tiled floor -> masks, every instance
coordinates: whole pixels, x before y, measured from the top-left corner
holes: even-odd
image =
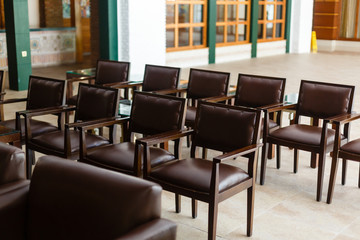
[[[296,175],[292,173],[292,151],[286,148],[282,148],[282,169],[276,170],[274,160],[268,160],[266,184],[262,186],[256,184],[254,230],[252,239],[322,239],[351,240],[360,239],[360,191],[357,187],[359,164],[349,161],[347,183],[345,187],[340,185],[340,170],[337,178],[333,203],[329,205],[325,203],[329,177],[331,158],[327,156],[323,197],[323,202],[315,202],[317,169],[310,169],[309,164],[310,154],[300,151],[299,171]],[[319,53],[315,54],[285,55],[204,66],[199,68],[211,69],[231,72],[231,84],[236,84],[237,73],[245,73],[285,77],[287,78],[286,93],[297,93],[301,79],[313,80],[356,85],[357,89],[354,100],[354,111],[360,112],[360,80],[360,55],[337,53]],[[178,239],[207,239],[207,205],[200,202],[198,219],[191,219],[191,207],[189,199],[183,198],[181,214],[174,213],[174,194],[163,192],[162,216],[178,223]],[[243,192],[223,202],[219,206],[218,227],[217,231],[218,239],[247,239],[246,234],[246,193]],[[33,69],[33,74],[59,78],[65,78],[65,70],[82,67],[70,65],[58,67],[51,67],[39,69]],[[352,125],[351,139],[360,137],[360,120]],[[14,111],[24,107],[20,104],[6,108],[6,116],[11,117]],[[236,164],[245,168],[246,164],[243,159],[230,160],[229,164]],[[7,98],[14,96],[25,96],[26,92],[18,92],[8,91]],[[189,70],[185,68],[182,72],[182,78],[187,79]],[[284,114],[284,124],[288,124],[288,115]]]

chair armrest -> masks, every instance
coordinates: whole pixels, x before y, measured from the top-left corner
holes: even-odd
[[[219,102],[229,100],[235,98],[235,96],[233,95],[231,96],[218,96],[206,98],[201,99],[201,100],[211,102]]]
[[[149,239],[176,240],[176,228],[177,228],[176,224],[168,220],[164,219],[155,219],[151,221],[141,225],[132,230],[116,240],[128,240]]]
[[[138,81],[127,81],[125,82],[113,83],[103,84],[103,86],[106,86],[114,88],[120,88],[118,89],[125,88],[129,88],[142,86],[142,82]]]
[[[74,106],[59,106],[57,107],[53,107],[37,109],[20,111],[15,114],[24,116],[28,117],[31,117],[44,115],[51,114],[55,114],[68,111],[72,111],[76,110],[76,107]]]
[[[289,104],[285,102],[286,103],[280,103],[274,104],[274,106],[269,105],[261,107],[258,109],[266,110],[268,113],[275,112],[283,110],[296,110],[296,108],[297,104]]]
[[[176,89],[170,89],[164,90],[154,91],[158,94],[161,94],[166,95],[176,93],[182,93],[187,91],[187,88],[178,88]]]
[[[95,76],[83,76],[85,77],[73,78],[67,79],[67,82],[70,83],[82,81],[91,80],[95,79]]]
[[[222,161],[229,159],[232,159],[239,156],[242,156],[255,151],[264,144],[260,143],[259,144],[255,144],[247,146],[243,148],[235,150],[225,154],[218,156],[213,159],[214,162],[219,163]]]
[[[82,122],[78,122],[65,124],[65,128],[80,128],[82,132],[83,131],[90,130],[96,128],[97,128],[119,124],[129,121],[130,117],[122,118],[110,117],[112,118],[105,118],[94,120]]]
[[[325,121],[327,121],[331,123],[338,124],[345,124],[358,119],[360,118],[360,114],[358,113],[352,113],[348,114],[343,114],[335,116],[334,117],[325,119]]]
[[[6,95],[6,92],[0,92],[0,96]]]
[[[195,131],[192,129],[188,129],[184,130],[175,130],[162,133],[139,139],[136,140],[136,144],[149,145],[153,145],[169,141],[181,138],[189,135],[193,133]]]
[[[0,101],[0,104],[4,104],[15,103],[27,101],[27,98],[18,98],[14,99],[8,99]]]

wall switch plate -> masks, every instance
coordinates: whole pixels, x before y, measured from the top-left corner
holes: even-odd
[[[22,57],[27,57],[27,51],[22,51]]]

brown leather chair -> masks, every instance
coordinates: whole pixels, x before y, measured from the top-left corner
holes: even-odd
[[[298,169],[298,150],[308,151],[312,153],[319,154],[319,161],[317,183],[317,191],[316,200],[321,202],[326,152],[327,153],[333,150],[335,135],[335,130],[328,128],[328,123],[340,115],[350,114],[352,107],[354,91],[355,87],[346,85],[309,81],[302,80],[300,86],[298,104],[286,105],[273,108],[271,111],[275,111],[287,109],[296,109],[295,124],[281,128],[271,132],[267,132],[267,143],[290,147],[294,149],[294,174]],[[262,155],[261,179],[260,183],[264,184],[265,180],[266,162],[266,157]],[[313,119],[313,125],[300,124],[300,117],[308,117]],[[347,125],[344,129],[341,139],[342,144],[348,141],[349,134]],[[277,147],[277,161],[280,162],[280,151]],[[320,118],[324,121],[322,127],[317,126]],[[265,121],[269,121],[267,113]]]
[[[121,89],[124,88],[129,88],[138,89],[141,87],[142,91],[149,92],[154,92],[164,90],[176,89],[178,86],[180,72],[180,68],[164,66],[145,64],[145,70],[143,80],[142,82],[131,81],[127,83],[122,83],[111,86]]]
[[[78,97],[76,107],[65,107],[50,111],[42,111],[32,112],[24,114],[26,122],[26,146],[27,166],[28,178],[31,174],[31,163],[35,163],[33,150],[46,154],[72,159],[78,159],[79,155],[80,143],[78,127],[96,122],[100,122],[116,118],[118,111],[118,105],[119,91],[116,89],[81,83],[79,85]],[[65,130],[60,130],[35,136],[32,135],[31,128],[31,123],[29,120],[30,117],[54,113],[66,112],[75,110],[75,116],[74,123],[70,124],[65,124]],[[111,126],[110,129],[110,140],[104,137],[87,133],[87,140],[84,144],[89,148],[90,148],[112,143],[115,132],[115,127]],[[69,129],[74,128],[74,130]]]
[[[335,139],[334,149],[332,159],[331,171],[330,176],[328,194],[327,198],[327,202],[329,205],[332,201],[336,178],[338,165],[338,159],[341,158],[343,159],[342,164],[342,178],[341,182],[344,186],[346,182],[347,164],[347,160],[355,161],[360,163],[360,139],[356,139],[349,142],[341,146],[341,133],[340,131],[343,126],[355,120],[360,118],[360,114],[349,114],[342,117],[340,117],[332,121],[333,125],[335,125],[336,132]],[[360,166],[359,171],[358,186],[360,189]]]
[[[266,109],[279,105],[283,102],[285,89],[286,78],[264,76],[244,74],[238,74],[238,80],[235,95],[222,97],[218,98],[211,98],[207,100],[213,102],[226,101],[233,102],[234,105],[238,106],[242,106],[254,108],[260,108],[266,111]],[[272,112],[269,121],[265,125],[263,121],[262,133],[264,146],[263,149],[262,154],[268,153],[268,158],[272,158],[272,147],[267,144],[265,144],[267,135],[263,133],[268,131],[270,132],[278,129],[281,125],[281,111],[277,111],[276,115]],[[279,169],[279,162],[277,166]]]
[[[194,129],[185,131],[174,135],[170,137],[160,137],[137,140],[137,144],[142,145],[144,157],[146,161],[144,172],[144,178],[158,183],[166,190],[177,194],[176,203],[177,212],[180,212],[180,195],[186,196],[193,199],[193,217],[196,217],[196,199],[209,203],[208,230],[208,239],[215,239],[216,235],[216,230],[218,203],[246,189],[248,194],[247,213],[247,235],[251,237],[252,231],[254,198],[257,155],[258,149],[261,144],[258,143],[259,135],[259,126],[261,114],[261,110],[239,107],[207,102],[201,102],[198,106]],[[152,157],[149,149],[152,145],[188,135],[193,133],[193,139],[191,149],[191,157],[162,164],[154,168],[150,165]],[[195,157],[196,147],[212,149],[223,152],[226,154],[214,158],[213,161]],[[226,164],[222,161],[232,158],[242,156],[248,158],[248,167],[247,172],[237,167]]]
[[[77,99],[77,95],[72,96],[72,84],[75,82],[82,81],[86,80],[97,85],[110,86],[119,83],[123,83],[128,81],[129,72],[130,68],[130,63],[126,62],[107,60],[97,60],[96,73],[94,77],[86,77],[74,78],[68,79],[68,88],[67,105],[76,105]],[[126,90],[125,93],[124,98],[128,98],[128,93]]]
[[[11,148],[13,159],[7,158],[13,162],[10,170],[14,173],[22,170],[22,180],[16,180],[23,182],[24,186],[5,192],[0,192],[0,239],[34,239],[38,240],[53,239],[110,239],[176,239],[176,225],[172,222],[161,218],[161,187],[156,184],[139,179],[80,163],[69,161],[53,156],[45,156],[40,158],[36,165],[29,189],[29,181],[24,180],[24,167],[17,164],[17,160],[21,159],[24,164],[24,154],[20,154],[20,149]],[[10,182],[7,187],[14,186],[16,182]],[[0,146],[0,155],[3,155],[2,146]],[[4,178],[3,172],[1,172],[0,179]]]
[[[171,96],[154,94],[143,92],[135,92],[133,100],[130,118],[121,119],[116,123],[128,124],[129,128],[126,132],[125,141],[121,143],[103,146],[97,148],[93,148],[89,151],[85,148],[81,148],[81,156],[80,161],[100,167],[132,175],[139,176],[142,174],[142,157],[135,145],[135,143],[130,141],[132,134],[137,133],[147,137],[158,134],[165,135],[168,131],[172,132],[182,130],[184,123],[184,112],[186,101],[185,99]],[[151,166],[156,166],[162,163],[173,160],[178,157],[179,147],[179,141],[175,141],[175,156],[171,153],[161,148],[151,146],[150,151],[154,160]],[[94,125],[80,128],[83,133],[95,127],[103,127],[100,125]],[[86,135],[82,133],[82,143],[87,140]],[[113,124],[111,121],[109,124]]]
[[[26,180],[25,171],[25,154],[21,149],[4,143],[0,143],[0,239],[24,239],[23,233],[25,229],[24,225],[25,219],[24,212],[26,208],[26,203],[28,195],[30,181]]]
[[[8,99],[1,101],[0,100],[0,104],[6,104],[22,102],[26,101],[26,111],[33,110],[37,110],[46,108],[57,107],[64,105],[65,97],[65,81],[42,77],[36,76],[30,76],[27,97],[28,98]],[[34,119],[31,119],[31,129],[33,136],[37,136],[42,134],[59,130],[61,127],[61,114],[58,114],[58,122],[57,127],[48,122]],[[20,119],[19,115],[20,111],[16,115],[16,119],[5,120],[0,122],[1,125],[11,128],[20,130],[22,139],[23,141],[25,138],[25,124],[24,119]]]

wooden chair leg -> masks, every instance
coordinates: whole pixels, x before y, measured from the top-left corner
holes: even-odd
[[[254,207],[254,196],[255,194],[254,187],[251,187],[247,189],[247,235],[248,237],[252,236],[253,226]]]
[[[322,197],[322,193],[323,183],[324,176],[325,160],[325,153],[323,152],[319,154],[319,161],[318,172],[317,189],[317,194],[316,199],[317,201],[321,201]]]
[[[347,165],[347,161],[348,160],[344,159],[342,161],[342,182],[341,180],[342,185],[345,185],[346,183]]]
[[[360,187],[360,162],[359,164],[359,173],[358,184],[359,189]]]
[[[336,154],[333,154],[332,161],[330,176],[328,191],[327,199],[327,203],[329,204],[333,201],[332,200],[334,189],[336,179],[338,164],[338,158],[333,156]]]
[[[294,161],[293,172],[296,173],[298,172],[298,168],[299,156],[299,151],[298,149],[294,149]]]
[[[193,219],[197,218],[197,214],[198,210],[197,211],[198,207],[198,201],[196,199],[192,198],[192,218],[195,218]]]
[[[276,162],[277,160],[276,165],[277,169],[280,169],[281,165],[281,158],[280,145],[276,145]]]
[[[268,159],[273,159],[275,155],[275,145],[274,144],[270,144],[269,146],[268,155]]]
[[[180,213],[181,211],[181,196],[179,194],[175,194],[175,201],[176,213]]]
[[[311,162],[310,164],[311,168],[316,168],[318,163],[318,159],[319,155],[315,153],[311,153]]]
[[[190,143],[190,136],[185,137],[187,138],[187,147],[189,148],[191,144]]]
[[[260,179],[260,184],[263,185],[264,185],[265,181],[266,170],[267,160],[267,152],[269,145],[268,143],[265,143],[262,148],[261,161]]]
[[[209,204],[208,221],[208,240],[215,240],[216,238],[217,217],[218,213],[218,203],[216,202],[210,202]]]

